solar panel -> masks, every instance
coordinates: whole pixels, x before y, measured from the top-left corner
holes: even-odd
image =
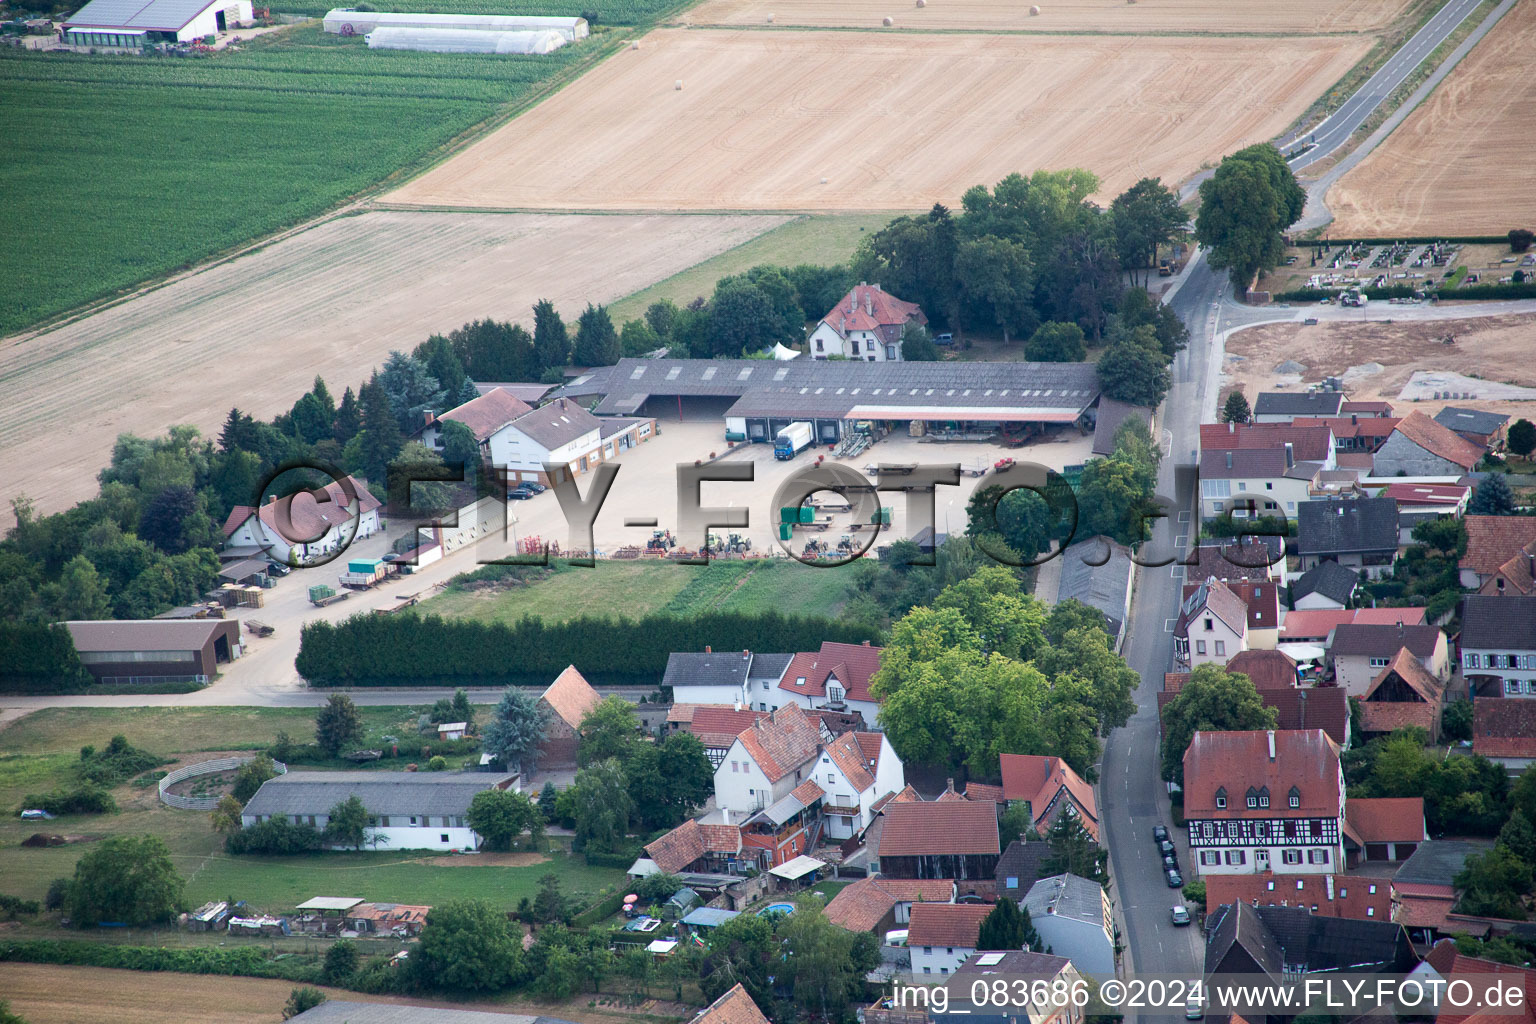
[[[1000,952],[993,952],[980,955],[976,962],[978,966],[994,966],[1002,962],[1005,954]]]

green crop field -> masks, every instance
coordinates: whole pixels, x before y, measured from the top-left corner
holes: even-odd
[[[451,590],[420,605],[421,613],[514,623],[528,614],[552,622],[585,616],[640,617],[657,613],[687,617],[711,611],[757,612],[775,610],[791,614],[835,616],[848,597],[851,570],[844,568],[812,568],[792,560],[758,560],[743,562],[716,561],[707,566],[686,566],[668,562],[600,562],[591,569],[567,568],[541,581],[495,590]]]
[[[0,297],[0,333],[9,332],[186,266],[319,214],[382,181],[419,167],[461,134],[543,96],[601,58],[613,45],[597,38],[542,56],[457,55],[368,50],[362,39],[343,39],[309,24],[255,39],[242,51],[205,58],[95,56],[0,49],[0,196],[0,236],[5,238],[5,286]]]

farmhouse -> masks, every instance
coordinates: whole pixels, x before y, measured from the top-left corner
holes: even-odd
[[[266,781],[242,811],[242,825],[248,827],[278,817],[324,829],[332,808],[356,795],[369,813],[365,844],[378,849],[474,850],[480,846],[480,837],[467,826],[466,817],[472,798],[481,791],[519,788],[516,774],[358,771],[293,771]]]
[[[1319,462],[1296,462],[1293,448],[1274,448],[1202,449],[1200,460],[1201,515],[1206,520],[1230,513],[1234,518],[1294,516],[1298,507],[1308,502],[1322,469]]]
[[[817,443],[834,444],[858,423],[875,432],[921,433],[947,429],[1025,436],[1080,423],[1099,397],[1096,369],[1092,363],[1049,363],[917,362],[878,366],[853,360],[815,361],[652,359],[625,358],[613,367],[595,369],[560,392],[571,399],[598,399],[592,410],[599,416],[674,416],[680,420],[724,419],[727,440],[769,442],[792,421],[812,421]]]
[[[155,44],[195,41],[253,22],[252,0],[91,0],[63,24],[63,43],[72,47],[112,50],[137,49]]]
[[[1364,920],[1311,913],[1309,906],[1254,905],[1241,901],[1221,908],[1206,919],[1209,937],[1204,964],[1207,974],[1262,974],[1275,981],[1313,973],[1367,973],[1406,972],[1419,962],[1404,927],[1389,920]]]
[[[282,498],[272,495],[260,508],[238,505],[231,510],[223,526],[227,552],[264,553],[274,561],[299,565],[331,555],[354,540],[371,536],[380,530],[379,510],[383,506],[356,477],[348,476],[345,482],[334,481],[313,492],[299,492]]]
[[[114,683],[183,680],[206,682],[217,673],[217,666],[242,656],[238,619],[154,619],[150,620],[78,620],[64,622],[84,666],[97,682]]]
[[[579,728],[582,720],[602,699],[574,666],[568,666],[542,694],[538,702],[547,714],[543,740],[540,746],[540,760],[547,766],[575,764],[579,737]]]
[[[1443,686],[1440,680],[1426,670],[1420,660],[1405,647],[1400,649],[1372,681],[1359,701],[1361,734],[1368,740],[1408,726],[1416,726],[1425,730],[1431,743],[1437,741],[1442,711]]]
[[[1341,749],[1349,744],[1349,708],[1347,695],[1339,687],[1299,686],[1296,681],[1296,663],[1280,651],[1250,651],[1242,653],[1227,664],[1228,671],[1249,675],[1264,706],[1275,709],[1277,714],[1276,728],[1280,730],[1303,730],[1322,729]],[[1172,701],[1189,681],[1189,673],[1167,673],[1164,677],[1164,689],[1157,694],[1159,718],[1168,703]],[[1263,656],[1264,660],[1252,660],[1255,656]]]
[[[709,704],[674,704],[669,708],[666,726],[669,731],[687,732],[699,740],[713,768],[718,768],[736,737],[769,713],[731,705]]]
[[[1505,439],[1509,415],[1457,407],[1445,406],[1434,418],[1434,422],[1452,431],[1466,440],[1482,448],[1501,446]]]
[[[482,457],[497,465],[507,465],[508,450],[507,430],[515,420],[533,410],[532,406],[516,397],[506,389],[494,388],[471,400],[441,414],[422,430],[422,442],[440,452],[443,446],[441,434],[443,421],[454,420],[465,426],[475,438],[480,448]]]
[[[508,481],[514,483],[527,480],[551,486],[565,479],[589,472],[598,464],[650,438],[655,432],[654,420],[646,417],[613,417],[603,422],[575,402],[562,398],[522,415],[507,426],[501,447],[505,460],[497,464],[505,467]],[[556,467],[552,474],[544,468],[549,464]]]
[[[1392,434],[1372,456],[1372,475],[1381,478],[1403,475],[1414,477],[1459,477],[1474,468],[1485,453],[1485,448],[1468,440],[1419,412],[1415,411],[1399,422]]]
[[[733,815],[753,815],[787,797],[803,782],[808,780],[823,743],[832,740],[820,720],[804,713],[798,706],[793,705],[772,713],[766,720],[758,720],[736,737],[714,775],[716,808]]]
[[[1363,697],[1381,671],[1391,665],[1400,650],[1406,648],[1428,673],[1438,680],[1448,680],[1450,668],[1446,635],[1434,625],[1369,625],[1356,622],[1336,626],[1328,649],[1336,683],[1352,697]]]
[[[896,361],[902,359],[901,340],[906,323],[926,326],[928,320],[917,304],[904,301],[882,290],[879,284],[860,283],[852,289],[820,321],[807,340],[812,359],[825,360],[831,355],[868,362]]]

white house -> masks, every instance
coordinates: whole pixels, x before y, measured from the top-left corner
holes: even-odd
[[[1114,927],[1110,901],[1103,887],[1094,881],[1071,874],[1061,874],[1036,881],[1020,904],[1029,913],[1032,924],[1041,939],[1054,955],[1067,957],[1080,972],[1102,978],[1113,977],[1115,969]]]
[[[1210,577],[1196,587],[1184,600],[1174,630],[1175,663],[1183,668],[1190,668],[1203,663],[1223,664],[1234,655],[1248,648],[1248,604],[1231,588],[1235,585]]]
[[[1201,513],[1206,521],[1228,513],[1235,518],[1284,516],[1294,518],[1300,506],[1310,500],[1323,468],[1322,463],[1296,461],[1289,446],[1264,449],[1203,449],[1200,462]]]
[[[92,0],[64,22],[63,43],[69,47],[103,50],[139,49],[157,44],[194,41],[252,24],[254,20],[252,0],[130,0],[126,4],[110,0]]]
[[[727,815],[727,822],[753,814],[789,794],[802,782],[810,778],[823,744],[832,741],[820,719],[807,715],[797,706],[792,705],[772,713],[767,720],[760,720],[737,736],[713,774],[716,806]]]
[[[868,827],[875,815],[875,805],[884,797],[901,792],[906,786],[903,764],[882,733],[851,732],[843,734],[824,746],[810,776],[824,791],[822,811],[825,817],[827,838],[846,839]]]
[[[787,668],[796,656],[791,654],[740,652],[714,652],[706,645],[704,652],[675,652],[670,655],[661,685],[671,689],[674,704],[719,704],[765,711],[776,710],[782,702],[772,697]]]
[[[779,678],[776,689],[768,695],[770,711],[794,702],[806,710],[833,710],[859,713],[868,726],[878,729],[877,716],[880,704],[869,691],[870,680],[879,668],[881,648],[863,644],[824,642],[818,652],[797,653]]]
[[[293,771],[266,781],[241,812],[244,828],[279,817],[324,830],[332,808],[356,795],[369,813],[365,845],[378,849],[429,849],[445,851],[479,849],[481,839],[465,822],[470,803],[477,793],[492,789],[519,789],[518,775],[475,772]]]
[[[506,429],[518,418],[532,411],[533,407],[502,388],[494,388],[470,401],[444,412],[422,430],[422,442],[440,453],[443,446],[441,434],[444,421],[453,420],[463,424],[475,438],[481,450],[482,456],[497,465],[505,464],[507,454]]]
[[[917,304],[904,301],[883,291],[879,284],[859,283],[822,318],[808,338],[809,352],[814,359],[826,359],[833,356],[862,361],[894,361],[902,359],[901,336],[908,321],[926,326],[927,319]]]
[[[1196,731],[1183,759],[1185,811],[1192,862],[1200,875],[1274,872],[1290,874],[1332,874],[1345,866],[1345,787],[1338,747],[1321,728],[1304,730]]]
[[[1477,698],[1487,697],[1536,698],[1536,596],[1500,596],[1472,595],[1464,599],[1460,644],[1463,675]]]
[[[913,976],[948,976],[977,951],[979,930],[982,921],[993,909],[993,905],[986,903],[975,904],[931,903],[919,902],[910,907],[908,945]]]
[[[558,399],[517,419],[502,432],[499,453],[492,453],[497,465],[506,467],[509,482],[533,480],[549,486],[557,482],[544,469],[546,464],[557,465],[556,478],[565,472],[573,476],[588,472],[601,460],[602,422],[584,408],[566,399]]]
[[[227,548],[261,550],[274,561],[300,565],[331,554],[355,539],[365,538],[380,531],[380,503],[356,477],[348,476],[353,493],[350,497],[342,483],[333,480],[320,492],[301,492],[279,499],[274,495],[258,509],[248,506],[234,506],[223,525]]]

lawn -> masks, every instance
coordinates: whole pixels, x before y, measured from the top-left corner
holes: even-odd
[[[867,235],[886,226],[895,214],[861,214],[826,214],[801,216],[752,240],[611,304],[608,308],[615,325],[640,317],[648,305],[662,299],[669,299],[681,306],[698,297],[711,295],[718,279],[761,265],[833,264],[847,261]],[[809,316],[820,316],[823,311],[807,311]]]
[[[774,609],[794,614],[835,616],[848,597],[848,574],[812,568],[791,560],[756,560],[748,562],[715,561],[707,566],[684,566],[663,562],[601,562],[592,569],[566,568],[536,583],[513,585],[504,590],[451,590],[420,605],[421,613],[513,623],[529,614],[553,622],[587,615],[638,618],[655,612],[687,617],[713,611],[757,612]]]
[[[530,104],[601,59],[616,43],[596,37],[546,56],[458,55],[369,50],[361,39],[343,39],[306,25],[252,40],[243,50],[205,58],[97,56],[0,49],[0,134],[8,140],[0,160],[0,232],[6,239],[7,286],[0,300],[0,333],[9,332],[196,263],[284,227],[300,223],[385,180],[421,167],[457,137]],[[641,13],[664,5],[615,3],[613,9]]]

